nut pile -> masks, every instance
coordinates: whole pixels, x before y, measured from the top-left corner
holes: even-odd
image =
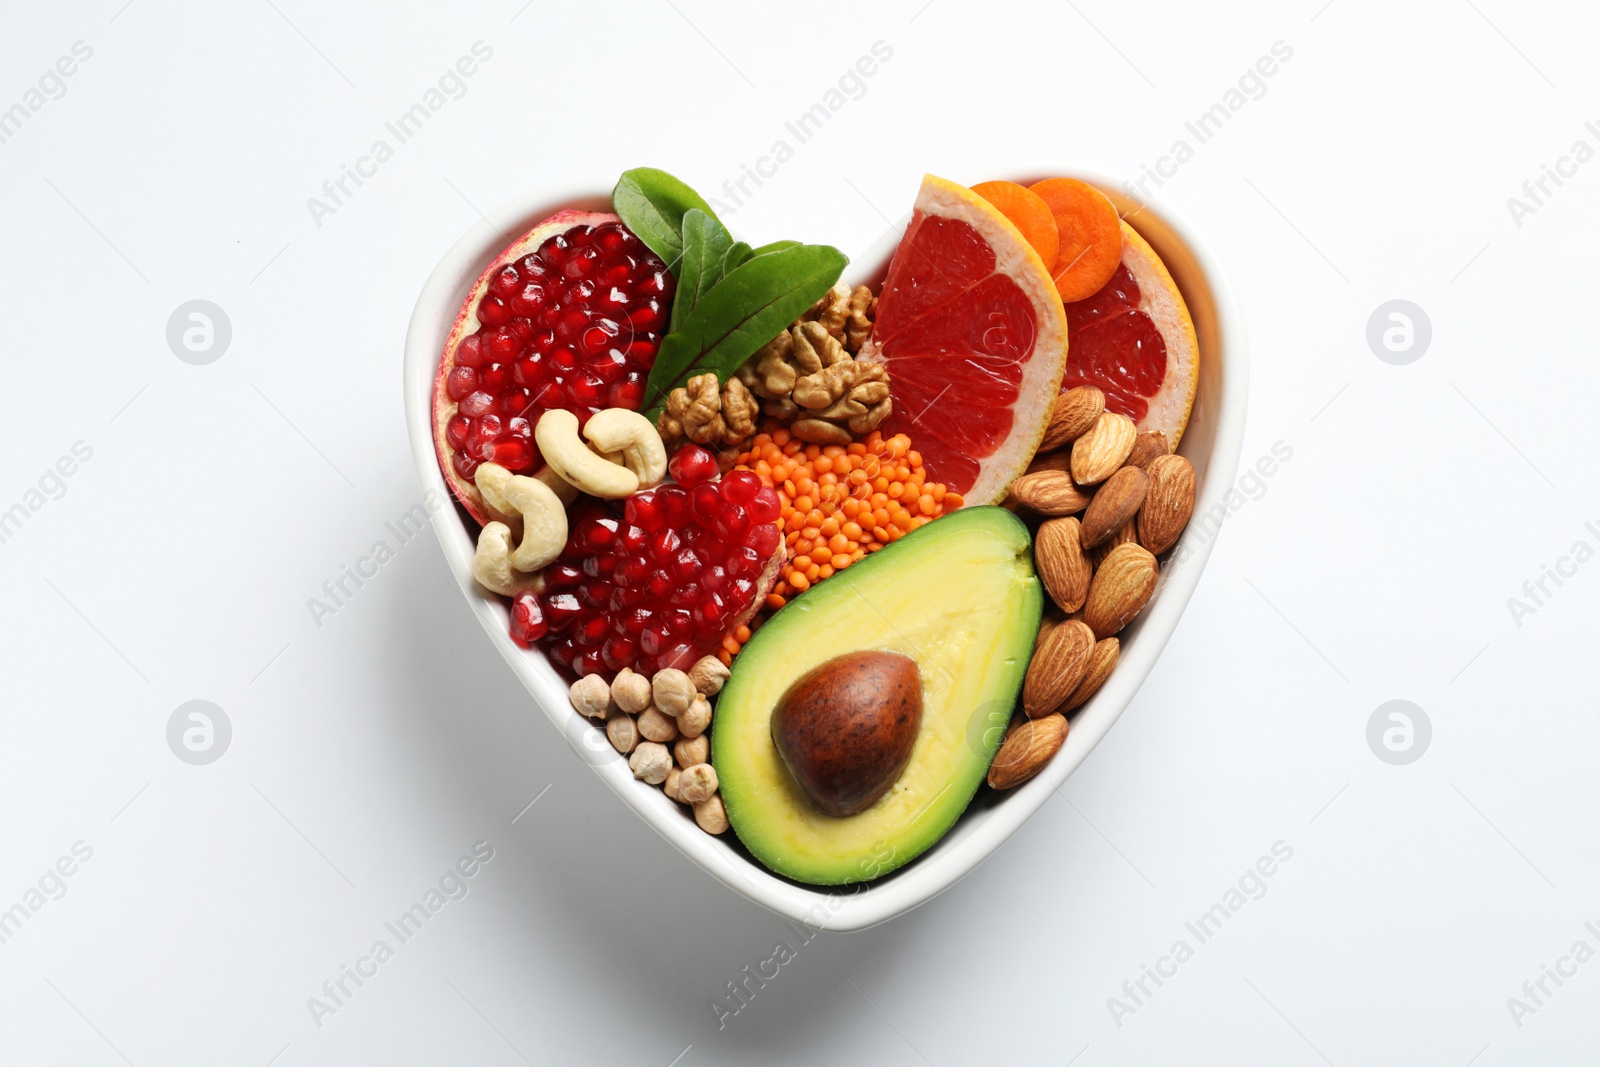
[[[662,788],[668,797],[692,808],[695,821],[703,831],[714,835],[724,833],[729,825],[710,758],[709,729],[713,715],[712,699],[730,676],[729,668],[713,655],[698,660],[687,672],[668,667],[649,678],[624,667],[609,685],[596,673],[579,678],[570,688],[569,697],[575,711],[602,724],[609,741],[618,752],[629,757],[629,766],[637,779]]]
[[[1163,433],[1139,433],[1129,418],[1106,410],[1104,393],[1092,386],[1080,386],[1059,396],[1038,454],[1026,473],[1013,484],[1007,506],[1041,520],[1034,541],[1035,567],[1054,606],[1044,620],[1024,682],[1021,720],[1013,725],[991,767],[987,782],[996,789],[1009,789],[1035,776],[1063,746],[1068,730],[1066,715],[1088,701],[1106,681],[1116,664],[1120,647],[1116,635],[1145,607],[1157,587],[1159,557],[1175,544],[1194,512],[1195,470],[1186,458],[1172,453]]]
[[[760,349],[720,386],[714,373],[695,376],[669,394],[657,426],[670,451],[687,442],[724,450],[743,444],[753,436],[761,414],[783,421],[796,439],[810,444],[843,446],[877,428],[892,412],[887,369],[880,365],[855,359],[871,332],[877,299],[866,285],[853,289],[840,282],[790,326]]]

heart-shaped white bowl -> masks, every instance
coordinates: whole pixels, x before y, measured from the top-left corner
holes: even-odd
[[[861,930],[900,915],[950,887],[1000,847],[1056,790],[1099,742],[1134,696],[1177,624],[1199,578],[1223,518],[1241,447],[1247,392],[1247,352],[1242,321],[1223,273],[1206,247],[1172,213],[1137,204],[1116,192],[1112,181],[1070,168],[1036,167],[1018,177],[1023,183],[1071,172],[1103,189],[1164,260],[1191,310],[1201,349],[1200,379],[1194,410],[1178,451],[1193,463],[1197,476],[1196,516],[1163,567],[1156,594],[1137,620],[1123,632],[1119,664],[1099,693],[1075,714],[1063,749],[1037,778],[1003,795],[984,788],[947,836],[912,864],[876,882],[836,889],[811,888],[774,875],[743,852],[732,831],[716,838],[701,832],[685,810],[655,788],[638,781],[598,729],[571,709],[567,686],[543,654],[518,648],[508,637],[508,603],[476,586],[471,574],[477,527],[459,507],[435,507],[431,519],[457,584],[493,642],[546,717],[629,808],[710,875],[781,916],[834,930]],[[472,227],[440,260],[418,298],[406,339],[404,397],[410,440],[419,480],[429,499],[451,500],[435,457],[431,421],[432,386],[443,346],[470,285],[510,240],[563,207],[610,210],[609,197],[590,191],[543,190],[517,198]],[[850,269],[847,281],[880,277],[907,218]]]

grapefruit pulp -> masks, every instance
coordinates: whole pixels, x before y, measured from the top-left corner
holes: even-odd
[[[1065,365],[1067,353],[1067,319],[1047,266],[1015,225],[978,193],[930,174],[923,180],[907,230],[892,258],[878,304],[874,329],[859,358],[883,362],[890,374],[893,412],[882,428],[884,436],[907,432],[921,455],[930,480],[942,482],[974,506],[996,502],[1027,465],[1041,440]]]

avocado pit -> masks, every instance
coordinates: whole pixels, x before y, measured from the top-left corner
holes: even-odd
[[[893,785],[909,762],[923,717],[923,690],[917,662],[903,654],[881,651],[857,651],[830,659],[798,678],[781,697],[771,717],[771,737],[780,757],[818,810],[835,817],[855,815],[871,806]]]

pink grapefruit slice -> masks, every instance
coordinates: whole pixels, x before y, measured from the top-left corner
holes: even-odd
[[[889,371],[893,412],[883,427],[884,435],[905,432],[923,458],[929,480],[944,483],[970,504],[995,503],[1026,467],[1041,440],[1067,358],[1067,321],[1047,265],[1013,223],[980,195],[944,179],[927,174],[916,199],[912,219],[890,263],[878,306],[873,333],[860,357],[882,362]]]
[[[1159,256],[1133,228],[1122,222],[1122,261],[1106,284],[1089,298],[1065,305],[1071,345],[1061,390],[1091,384],[1105,392],[1107,409],[1131,418],[1141,431],[1163,431],[1171,448],[1176,448],[1188,420],[1197,389],[1200,353],[1191,317],[1182,296]]]

